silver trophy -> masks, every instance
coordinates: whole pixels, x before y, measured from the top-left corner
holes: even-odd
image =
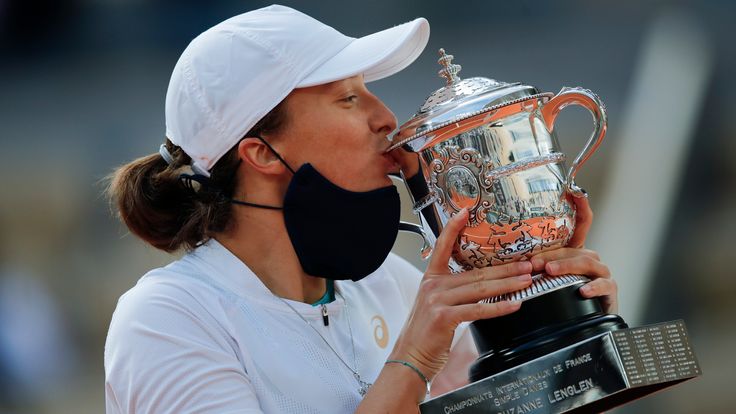
[[[414,200],[414,212],[421,215],[426,233],[438,234],[453,214],[467,207],[470,212],[468,227],[459,239],[455,250],[454,259],[460,269],[468,269],[521,260],[539,252],[564,246],[572,235],[575,224],[575,208],[568,196],[584,196],[573,180],[576,173],[602,142],[606,131],[606,108],[595,94],[582,88],[564,88],[556,96],[550,93],[540,93],[536,88],[518,83],[506,83],[480,77],[462,79],[458,77],[461,67],[452,63],[453,56],[440,49],[440,75],[446,79],[446,85],[430,95],[415,116],[400,127],[399,138],[389,150],[401,147],[420,154],[419,159],[428,190],[427,194],[417,194],[417,189],[409,188]],[[554,123],[561,109],[570,105],[581,105],[590,111],[594,119],[594,130],[583,150],[574,160],[570,168],[566,168],[566,155],[561,151],[554,132]]]
[[[605,106],[597,95],[584,88],[564,88],[557,94],[541,92],[532,86],[478,77],[462,79],[458,76],[461,68],[440,48],[440,74],[446,84],[431,94],[413,117],[401,126],[389,151],[400,149],[417,154],[421,179],[405,180],[422,228],[403,225],[402,229],[422,233],[425,238],[424,257],[450,218],[464,208],[469,210],[468,223],[455,242],[450,267],[458,271],[524,260],[540,252],[565,246],[575,230],[575,205],[571,198],[586,196],[574,183],[574,176],[605,138],[607,123]],[[470,329],[481,356],[470,369],[471,385],[420,405],[422,412],[539,412],[556,412],[603,410],[700,374],[682,322],[678,321],[642,328],[629,328],[620,316],[605,313],[599,300],[582,298],[577,289],[590,280],[583,275],[552,276],[537,274],[530,288],[485,300],[491,302],[512,298],[525,301],[519,311],[507,316],[473,322]],[[593,131],[581,152],[569,163],[555,136],[555,120],[562,109],[573,104],[584,107],[593,117]],[[658,353],[654,370],[648,352]],[[678,348],[666,348],[677,342]]]

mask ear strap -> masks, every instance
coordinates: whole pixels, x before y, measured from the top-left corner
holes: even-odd
[[[270,144],[260,136],[258,135],[254,135],[255,138],[257,138],[266,145],[269,149],[277,158],[292,174],[295,174],[295,172],[292,168]]]
[[[230,202],[237,205],[255,207],[264,209],[277,210],[283,210],[283,207],[273,206],[247,202],[239,200],[234,199],[230,199]]]
[[[283,207],[267,205],[265,205],[243,201],[242,200],[230,199],[230,202],[237,205],[253,207],[272,210],[283,210]],[[266,145],[269,149],[277,158],[293,175],[295,172],[289,165],[280,155],[279,153],[275,151],[273,147],[266,141],[258,135],[253,135]]]

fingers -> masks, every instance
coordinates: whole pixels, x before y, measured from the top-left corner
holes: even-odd
[[[597,278],[610,278],[611,275],[608,267],[598,260],[588,255],[577,255],[579,256],[570,257],[545,263],[544,271],[551,276],[555,276],[567,274],[580,274]]]
[[[446,274],[448,269],[449,259],[451,255],[454,244],[461,231],[466,225],[468,217],[467,209],[464,208],[450,219],[445,226],[436,242],[431,260],[427,268],[427,274],[437,273]]]
[[[525,288],[531,283],[531,264],[527,262],[518,262],[472,270],[449,278],[444,272],[434,277],[425,277],[420,283],[419,296],[428,297],[427,301],[432,305],[440,304],[444,305],[449,304],[468,303],[504,293]],[[499,282],[512,280],[520,275],[519,284],[506,282],[498,284]],[[459,288],[463,289],[454,291]]]
[[[613,279],[603,278],[599,278],[588,283],[581,287],[580,290],[581,295],[586,298],[601,297],[604,306],[604,310],[608,313],[618,313],[618,307],[617,298],[618,288],[616,283]]]
[[[450,289],[467,284],[493,280],[503,279],[514,276],[518,276],[531,273],[532,267],[528,261],[523,261],[488,267],[475,269],[461,273],[450,278],[440,275],[438,278],[442,279],[442,289]]]
[[[568,248],[561,248],[540,253],[530,258],[534,272],[539,272],[545,270],[545,264],[571,257],[578,256],[587,256],[597,261],[601,261],[597,252],[591,250],[566,247]]]
[[[521,306],[521,301],[503,301],[495,303],[475,303],[456,306],[452,308],[454,318],[460,321],[472,321],[493,318],[503,316],[517,311]]]
[[[615,296],[617,293],[617,286],[616,282],[612,279],[606,278],[600,278],[592,281],[584,285],[580,290],[582,295],[587,298],[603,296]]]
[[[445,302],[450,305],[456,305],[467,304],[500,295],[505,293],[512,292],[526,288],[532,283],[532,278],[530,274],[521,275],[498,280],[484,280],[462,285],[444,292],[443,294]]]
[[[574,248],[581,248],[583,247],[592,223],[593,217],[593,213],[589,203],[589,199],[586,197],[568,197],[572,200],[576,207],[576,219],[575,230],[572,237],[568,242],[567,246]]]

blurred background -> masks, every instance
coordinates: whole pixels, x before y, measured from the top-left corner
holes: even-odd
[[[444,84],[437,76],[436,50],[443,46],[463,68],[460,77],[485,76],[509,82],[520,81],[554,93],[564,86],[582,86],[597,92],[607,104],[610,129],[605,143],[578,175],[577,183],[588,190],[596,216],[587,247],[598,250],[620,284],[621,313],[632,326],[684,318],[705,375],[619,409],[615,412],[733,413],[736,334],[734,327],[736,288],[733,266],[736,229],[736,103],[735,2],[726,0],[676,1],[435,1],[286,1],[282,4],[293,6],[349,35],[360,36],[424,15],[431,23],[432,35],[425,53],[404,72],[368,86],[392,108],[400,122],[407,120],[430,93]],[[118,165],[156,151],[164,139],[164,99],[169,76],[179,54],[195,35],[226,18],[270,3],[255,1],[129,0],[0,0],[0,237],[0,413],[99,413],[104,411],[103,349],[108,324],[117,299],[146,271],[175,259],[145,246],[114,219],[103,195],[102,179]],[[580,108],[565,109],[556,127],[562,147],[571,157],[582,147],[592,128],[590,116]],[[401,234],[395,250],[421,268],[418,239]],[[405,219],[412,219],[405,193]]]

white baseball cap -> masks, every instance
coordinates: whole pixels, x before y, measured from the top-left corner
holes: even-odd
[[[429,25],[425,18],[421,18],[357,39],[343,35],[333,28],[289,7],[273,5],[230,18],[203,32],[188,45],[175,65],[167,91],[165,108],[166,136],[192,158],[192,167],[196,172],[209,176],[209,170],[229,150],[263,117],[296,88],[318,85],[363,74],[366,82],[387,77],[403,69],[418,57],[428,42]]]

